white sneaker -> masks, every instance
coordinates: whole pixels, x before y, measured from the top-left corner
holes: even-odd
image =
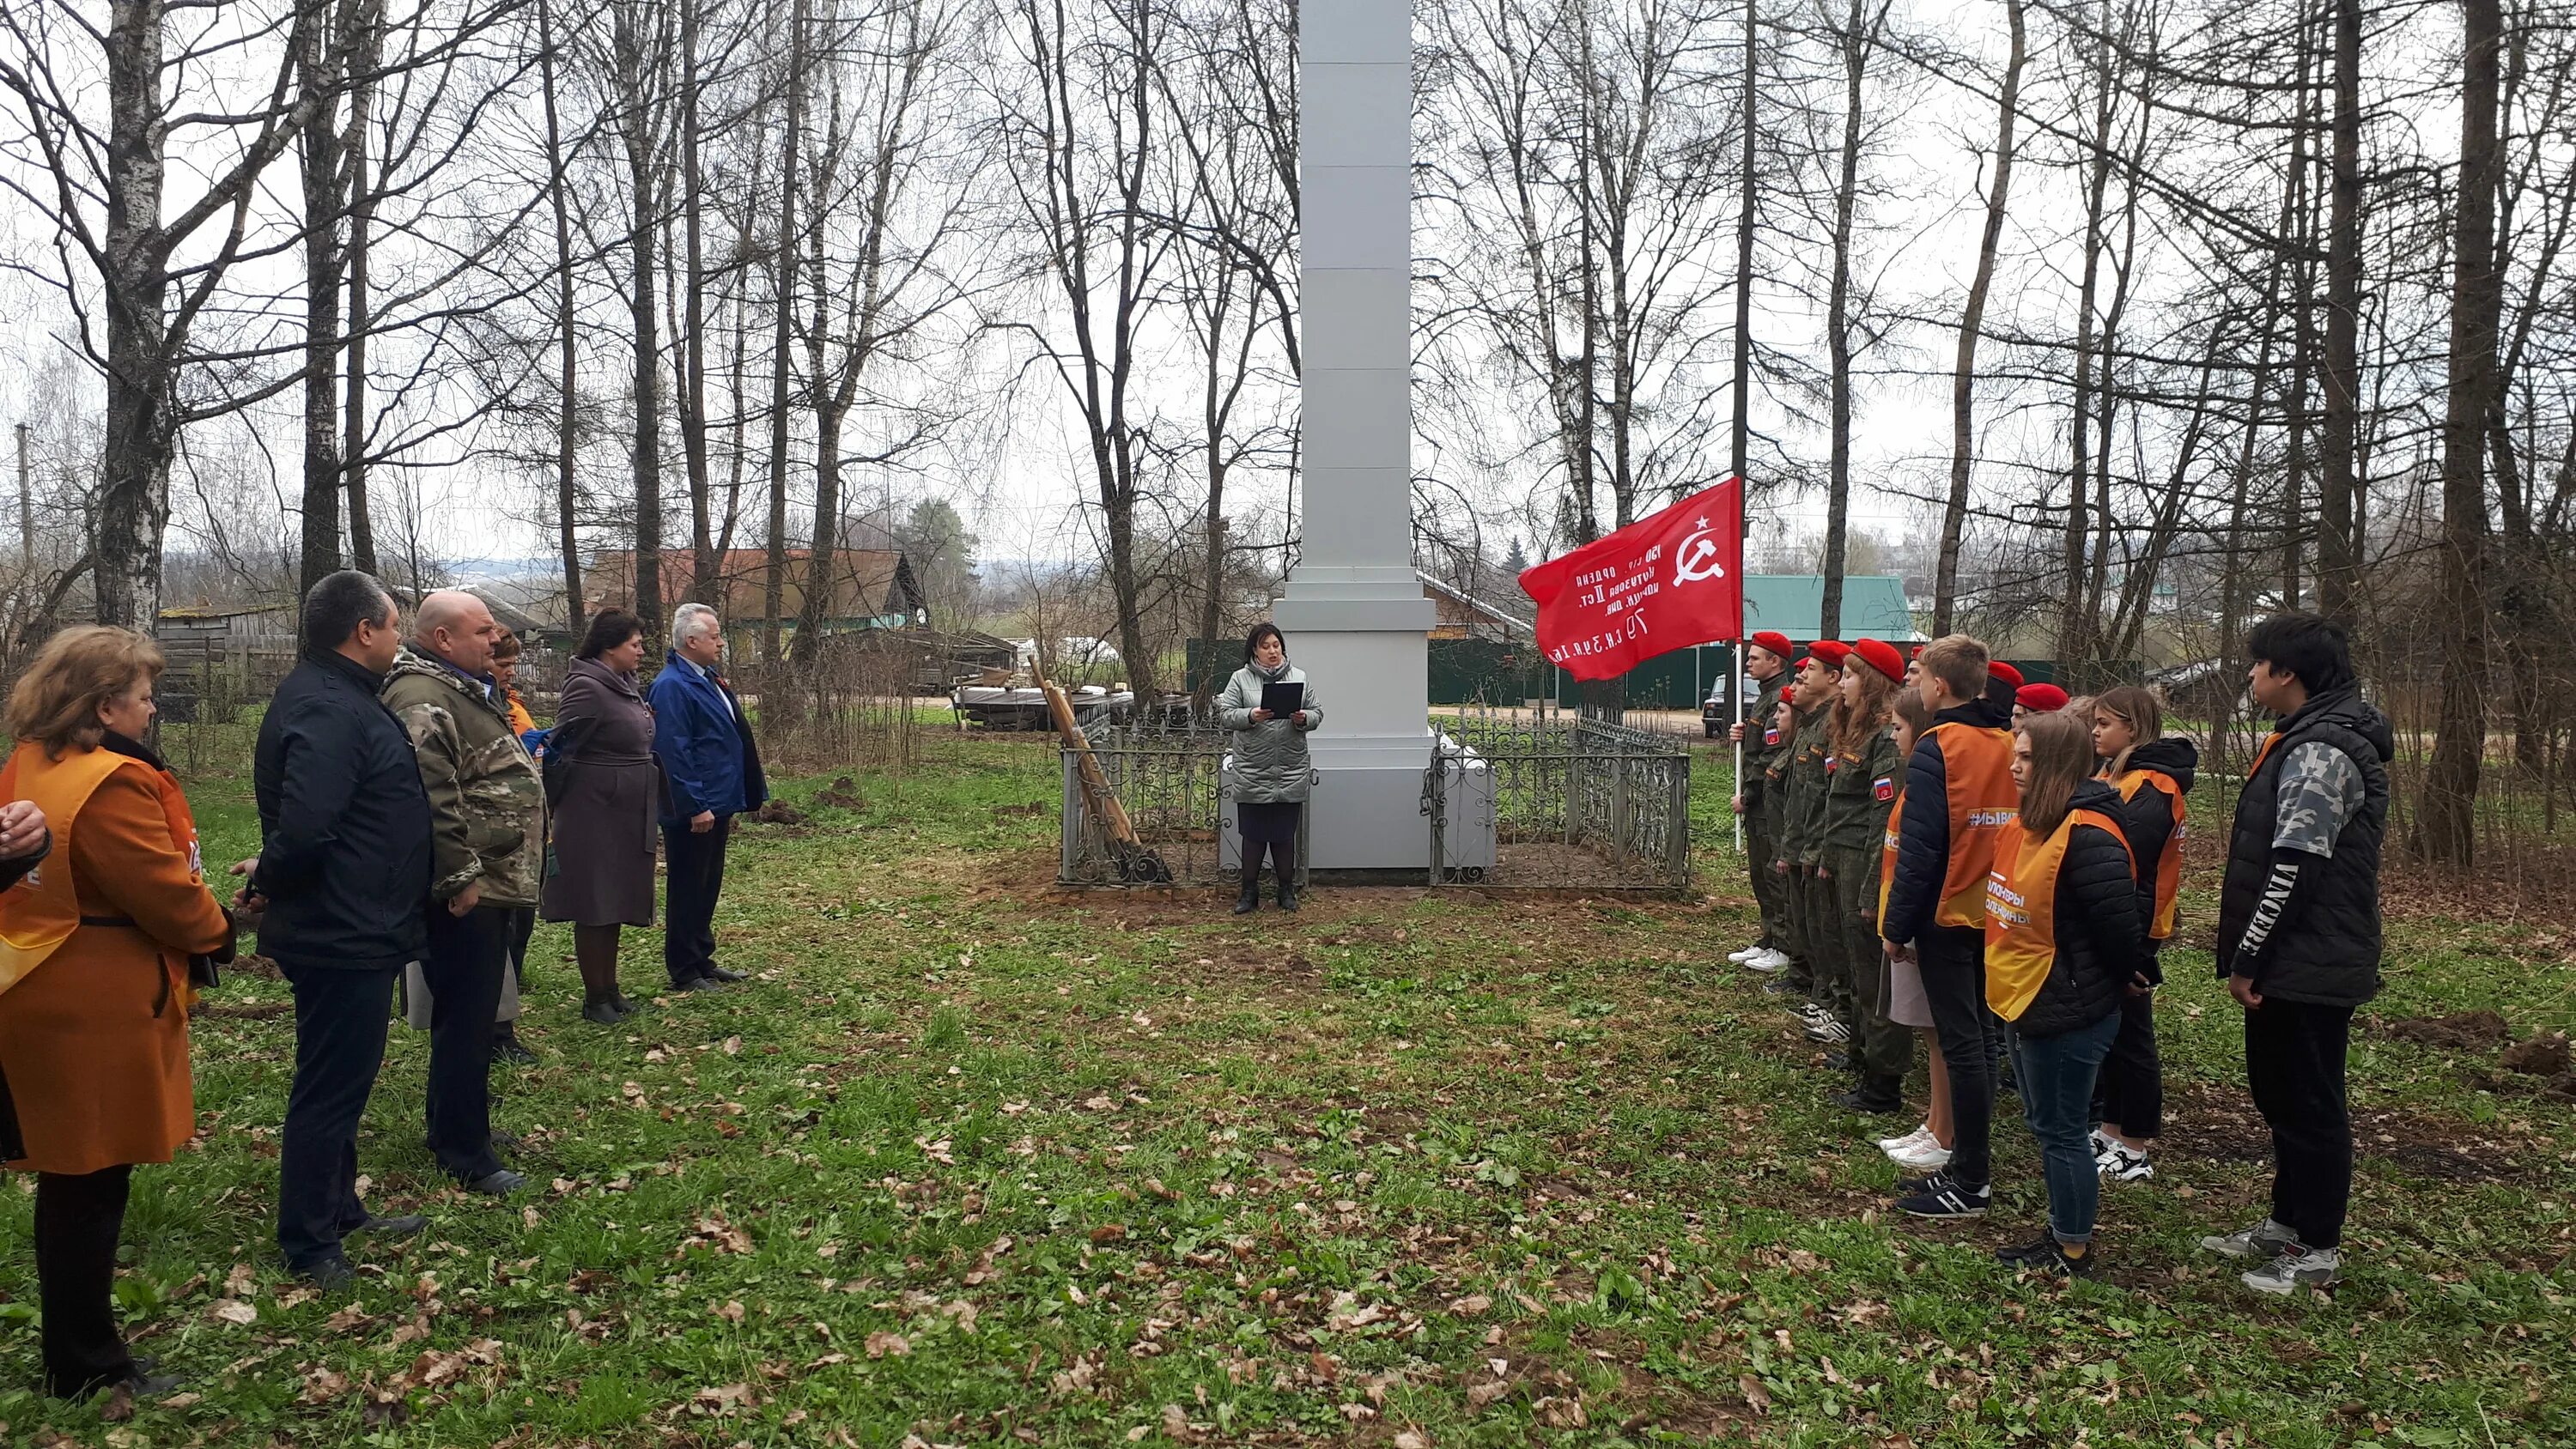
[[[1917,1173],[1933,1173],[1946,1168],[1953,1156],[1952,1150],[1940,1146],[1927,1134],[1924,1142],[1898,1150],[1891,1149],[1887,1154],[1896,1166]]]
[[[1726,960],[1734,964],[1744,964],[1759,956],[1766,954],[1769,948],[1757,943],[1727,954]]]
[[[2118,1182],[2137,1182],[2151,1180],[2154,1175],[2154,1168],[2147,1154],[2114,1142],[2098,1161],[2100,1175],[2106,1180]]]
[[[1885,1151],[1894,1151],[1900,1148],[1918,1144],[1933,1137],[1927,1122],[1905,1135],[1876,1140],[1876,1145]]]
[[[2098,1164],[2108,1157],[2115,1144],[2113,1139],[2097,1127],[2090,1132],[2090,1149]]]
[[[1820,1012],[1817,1016],[1810,1018],[1806,1027],[1806,1034],[1810,1040],[1829,1045],[1842,1045],[1851,1042],[1853,1034],[1847,1025],[1831,1014]]]
[[[1759,973],[1770,974],[1786,969],[1791,963],[1792,957],[1774,948],[1766,948],[1741,963],[1746,967]]]

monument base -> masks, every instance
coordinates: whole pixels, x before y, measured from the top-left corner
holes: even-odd
[[[1345,751],[1337,761],[1317,751],[1315,778],[1301,825],[1301,859],[1313,870],[1389,872],[1399,878],[1390,883],[1422,884],[1430,868],[1433,844],[1426,786],[1433,736],[1426,730],[1419,765],[1367,760],[1379,751]],[[1495,866],[1495,781],[1480,759],[1450,760],[1441,797],[1445,822],[1439,841],[1443,873],[1482,872]],[[1220,768],[1219,870],[1239,870],[1243,852],[1233,801],[1231,755]]]

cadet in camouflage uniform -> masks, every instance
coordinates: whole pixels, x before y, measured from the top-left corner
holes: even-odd
[[[525,1183],[495,1153],[490,1126],[488,1074],[508,958],[511,912],[538,903],[544,848],[543,784],[537,766],[513,731],[505,701],[489,675],[492,646],[501,630],[480,598],[453,591],[429,594],[415,616],[414,635],[386,678],[380,695],[411,739],[432,815],[432,888],[422,972],[432,1000],[427,1114],[428,1142],[442,1169],[472,1191],[504,1196]]]
[[[1789,963],[1783,884],[1774,871],[1778,814],[1769,807],[1766,771],[1784,750],[1787,736],[1778,729],[1776,715],[1781,695],[1793,682],[1788,660],[1792,648],[1784,636],[1766,631],[1747,641],[1745,672],[1752,674],[1761,686],[1755,706],[1733,730],[1743,747],[1743,767],[1736,806],[1745,823],[1750,882],[1759,910],[1760,932],[1754,944],[1730,955],[1729,960],[1766,973],[1780,970]]]
[[[1879,875],[1887,825],[1906,765],[1893,739],[1890,702],[1905,671],[1901,655],[1886,641],[1863,639],[1854,646],[1845,666],[1840,728],[1833,742],[1826,822],[1825,874],[1829,875],[1847,992],[1841,1003],[1843,1025],[1854,1035],[1850,1055],[1861,1080],[1856,1088],[1833,1097],[1838,1106],[1872,1115],[1902,1110],[1901,1083],[1911,1063],[1912,1031],[1888,1020],[1886,962],[1878,933]]]
[[[1848,972],[1840,946],[1831,881],[1823,875],[1829,773],[1831,704],[1838,694],[1846,647],[1835,641],[1814,641],[1800,675],[1801,725],[1789,748],[1790,801],[1782,853],[1790,862],[1789,883],[1794,894],[1804,948],[1808,1000],[1799,1010],[1811,1039],[1837,1046],[1851,1039],[1836,1004],[1849,995]]]
[[[1761,805],[1763,816],[1761,836],[1766,846],[1761,868],[1772,877],[1774,895],[1779,904],[1780,949],[1786,958],[1784,973],[1763,984],[1767,995],[1804,997],[1813,983],[1803,935],[1803,903],[1794,887],[1794,868],[1788,843],[1790,807],[1793,791],[1789,775],[1793,741],[1809,716],[1798,708],[1794,671],[1772,715],[1766,719],[1766,733],[1777,732],[1778,738],[1764,772]]]

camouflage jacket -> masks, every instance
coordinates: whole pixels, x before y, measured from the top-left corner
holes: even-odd
[[[432,811],[433,898],[444,902],[479,882],[482,904],[533,908],[539,901],[544,850],[544,793],[538,766],[512,730],[510,718],[481,685],[446,664],[405,647],[386,679],[380,696],[409,734]]]

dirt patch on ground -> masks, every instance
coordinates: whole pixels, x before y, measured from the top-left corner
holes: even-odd
[[[2478,1128],[2455,1119],[2439,1120],[2393,1110],[2355,1113],[2353,1128],[2357,1156],[2378,1159],[2414,1176],[2461,1184],[2524,1180],[2536,1175],[2538,1168],[2526,1145],[2482,1134]],[[2169,1093],[2167,1132],[2156,1143],[2160,1153],[2225,1163],[2262,1163],[2271,1160],[2270,1131],[2249,1098],[2232,1090],[2198,1086]]]
[[[2375,1031],[2392,1038],[2440,1048],[2469,1051],[2487,1051],[2511,1039],[2512,1031],[2504,1017],[2494,1011],[2482,1010],[2437,1017],[2408,1017],[2374,1020]]]
[[[2562,1033],[2549,1033],[2532,1037],[2507,1049],[2499,1058],[2499,1065],[2510,1071],[2541,1077],[2561,1077],[2569,1073],[2571,1061],[2570,1040]]]

